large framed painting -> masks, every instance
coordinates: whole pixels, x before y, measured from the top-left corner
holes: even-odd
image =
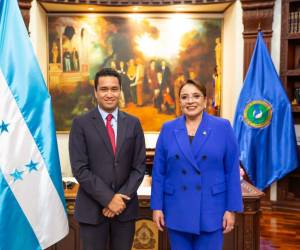
[[[57,131],[69,131],[73,118],[90,110],[97,105],[94,98],[94,74],[103,67],[110,67],[116,69],[122,76],[122,91],[119,105],[120,109],[139,117],[145,132],[158,132],[164,122],[173,119],[180,114],[178,90],[182,83],[187,79],[193,79],[205,85],[207,89],[208,106],[206,110],[210,113],[219,115],[221,102],[222,54],[221,44],[222,18],[204,18],[198,15],[176,14],[155,15],[131,14],[102,14],[68,15],[48,15],[48,63],[48,85],[52,97]]]

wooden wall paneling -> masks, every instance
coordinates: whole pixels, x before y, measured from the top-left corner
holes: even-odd
[[[264,38],[268,48],[270,50],[271,46],[272,30],[273,17],[274,1],[276,0],[241,0],[243,12],[243,18],[244,30],[243,34],[244,40],[244,77],[246,75],[252,54],[255,45],[257,34],[259,27],[264,34]]]
[[[272,208],[271,196],[270,195],[271,186],[269,187],[268,187],[264,190],[263,191],[265,195],[264,196],[261,200],[261,208],[265,210],[271,210]]]
[[[30,14],[31,4],[32,0],[18,0],[18,3],[24,20],[27,30],[28,30],[30,18]]]
[[[272,203],[274,204],[271,206],[275,209],[280,210],[289,210],[300,211],[300,201],[299,186],[300,168],[296,169],[296,170],[289,174],[285,177],[277,182],[277,201]]]
[[[282,29],[281,36],[281,44],[280,67],[280,74],[283,85],[285,87],[286,91],[288,91],[287,86],[287,80],[285,76],[287,72],[287,54],[288,50],[284,48],[288,48],[287,43],[288,43],[287,36],[287,32],[282,32],[288,30],[288,18],[282,18],[281,21],[281,31]],[[289,6],[288,1],[282,0],[282,10],[281,8],[282,13],[282,17],[288,17],[289,10]]]

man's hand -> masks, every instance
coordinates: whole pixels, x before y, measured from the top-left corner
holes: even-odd
[[[162,211],[160,210],[154,210],[153,213],[153,220],[156,224],[159,230],[162,231],[163,231],[163,228],[165,224],[164,219],[164,215]]]
[[[129,201],[131,198],[126,195],[118,193],[118,195],[120,195],[121,196],[123,200],[125,200]]]
[[[108,205],[109,210],[110,210],[117,215],[121,214],[126,207],[126,205],[123,199],[128,200],[130,200],[130,197],[127,196],[122,194],[116,193],[113,198]]]
[[[116,216],[116,214],[108,208],[106,208],[108,207],[104,208],[103,207],[102,212],[105,217],[112,218],[115,216]]]
[[[224,213],[223,220],[223,232],[224,234],[228,233],[233,230],[235,221],[235,214],[236,213],[227,211]]]

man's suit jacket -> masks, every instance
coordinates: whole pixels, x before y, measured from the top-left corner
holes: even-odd
[[[98,224],[106,219],[102,214],[102,208],[107,207],[116,192],[130,196],[131,200],[126,202],[126,209],[117,218],[121,221],[126,221],[136,219],[138,211],[138,203],[137,190],[143,178],[145,170],[145,144],[143,131],[138,119],[126,113],[119,111],[117,121],[117,131],[116,156],[114,156],[112,146],[105,125],[97,107],[90,112],[74,119],[70,133],[69,142],[69,149],[71,165],[73,173],[80,185],[77,195],[75,206],[75,217],[79,222],[91,224]]]
[[[237,142],[235,138],[229,121],[224,119],[211,116],[204,112],[201,123],[192,142],[190,144],[185,123],[185,118],[182,116],[172,121],[165,124],[162,129],[157,142],[153,169],[152,174],[152,185],[151,208],[154,210],[163,210],[165,218],[166,226],[171,229],[198,234],[202,231],[211,232],[222,228],[223,215],[226,210],[239,212],[243,210],[239,170],[239,152]]]

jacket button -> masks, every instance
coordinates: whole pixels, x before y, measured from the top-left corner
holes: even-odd
[[[196,173],[197,175],[201,175],[201,172],[197,170]]]
[[[188,188],[184,185],[181,187],[183,191],[186,191],[187,189]]]
[[[182,169],[182,174],[185,175],[187,174],[187,171],[184,169]]]
[[[201,186],[199,185],[197,185],[196,188],[197,191],[200,191],[201,190]]]
[[[177,154],[176,153],[175,157],[178,161],[179,158],[179,155]]]
[[[206,160],[207,158],[206,154],[205,156],[204,154],[202,157],[202,160]]]
[[[115,162],[114,165],[114,167],[117,167],[118,166],[118,162]]]

